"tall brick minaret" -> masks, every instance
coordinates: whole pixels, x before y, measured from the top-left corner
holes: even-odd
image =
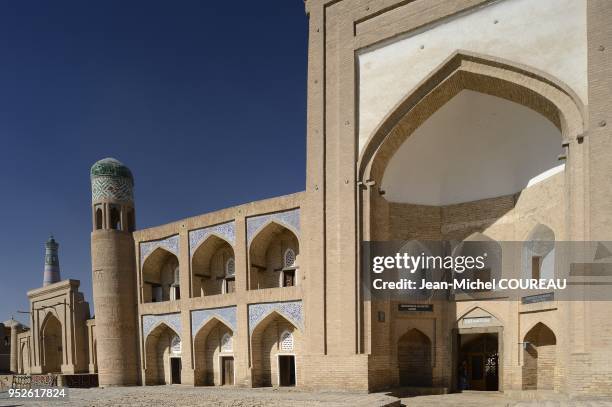
[[[139,372],[138,363],[136,281],[135,251],[132,233],[135,227],[135,219],[133,193],[134,182],[130,170],[116,159],[106,158],[95,163],[91,169],[93,231],[91,235],[92,277],[97,342],[99,386],[121,386],[138,384]]]
[[[45,245],[45,260],[44,273],[43,286],[47,286],[54,283],[61,281],[60,270],[58,252],[59,244],[55,241],[53,236],[50,236]]]

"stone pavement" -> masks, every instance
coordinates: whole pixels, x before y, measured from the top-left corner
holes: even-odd
[[[440,407],[444,406],[463,407],[612,407],[612,400],[567,400],[551,394],[550,400],[518,400],[498,392],[466,392],[454,394],[408,397],[401,398],[402,405],[408,407]]]
[[[0,393],[0,406],[94,406],[98,407],[117,406],[167,407],[182,406],[248,407],[262,407],[266,406],[277,407],[393,407],[400,406],[400,399],[386,393],[360,394],[337,392],[321,392],[290,389],[266,388],[254,389],[225,387],[149,386],[147,387],[130,387],[79,389],[70,389],[70,399],[60,401],[34,401],[8,400],[6,392]],[[408,407],[442,407],[446,406],[459,407],[612,407],[612,400],[568,400],[553,393],[546,395],[524,392],[520,392],[510,396],[495,392],[467,392],[459,394],[436,395],[409,397],[401,397],[401,405]]]
[[[70,389],[70,396],[68,400],[56,401],[28,401],[6,400],[7,394],[0,394],[0,406],[80,406],[94,406],[98,407],[117,406],[167,407],[180,406],[248,407],[261,407],[265,406],[280,407],[379,407],[387,406],[394,407],[400,405],[398,399],[381,393],[373,394],[356,394],[340,392],[310,392],[291,389],[265,388],[261,389],[175,386],[121,387],[85,389]]]

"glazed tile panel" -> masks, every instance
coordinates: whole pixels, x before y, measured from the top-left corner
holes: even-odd
[[[304,329],[303,322],[303,307],[301,301],[292,301],[288,302],[279,302],[271,303],[249,304],[248,306],[249,322],[249,333],[251,334],[257,325],[267,316],[272,312],[275,311],[283,316],[300,329]]]
[[[294,232],[299,234],[300,228],[300,216],[299,207],[293,210],[257,216],[247,218],[247,239],[250,244],[252,240],[262,228],[270,222],[273,221],[288,227]]]
[[[192,337],[194,337],[197,333],[211,318],[215,317],[228,324],[235,334],[237,326],[236,319],[236,306],[230,306],[232,307],[215,308],[209,309],[195,310],[191,312],[192,332]]]

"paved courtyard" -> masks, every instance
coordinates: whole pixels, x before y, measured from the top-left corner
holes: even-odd
[[[517,400],[499,393],[470,393],[396,398],[385,393],[365,394],[357,394],[337,392],[310,392],[291,389],[259,389],[186,387],[180,386],[155,386],[151,387],[76,389],[70,389],[70,396],[68,400],[54,401],[43,400],[37,401],[8,400],[6,392],[0,393],[0,406],[115,406],[162,406],[166,407],[181,406],[248,407],[261,407],[265,406],[278,407],[376,407],[381,406],[432,407],[452,406],[457,407],[612,407],[612,400],[593,400],[571,401],[552,395],[549,400]]]

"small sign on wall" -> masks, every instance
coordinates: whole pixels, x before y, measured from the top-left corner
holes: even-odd
[[[398,304],[398,311],[411,312],[433,312],[433,304]]]

